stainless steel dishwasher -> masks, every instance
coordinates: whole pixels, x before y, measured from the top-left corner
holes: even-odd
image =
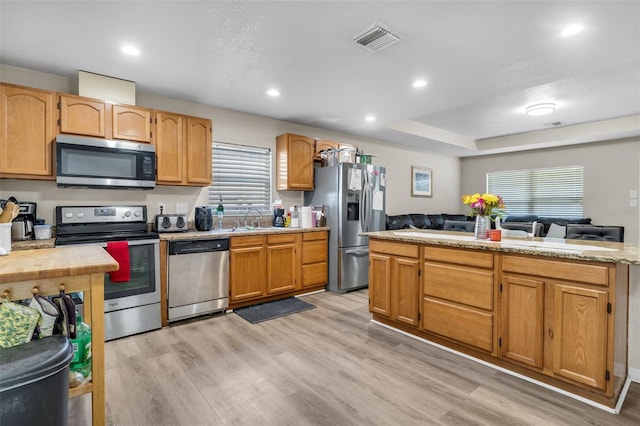
[[[219,239],[202,239],[178,241],[170,241],[168,248],[168,304],[169,308],[168,321],[174,321],[224,310],[228,307],[229,285],[229,238]]]

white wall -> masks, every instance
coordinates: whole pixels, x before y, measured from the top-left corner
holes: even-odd
[[[356,145],[367,153],[376,154],[372,163],[387,167],[387,213],[392,214],[416,212],[428,213],[435,212],[457,213],[463,209],[458,196],[460,188],[460,162],[458,158],[407,148],[381,143],[375,140],[361,138],[326,130],[215,107],[178,100],[145,92],[138,91],[136,98],[139,106],[210,118],[213,120],[213,134],[216,141],[274,148],[276,135],[289,132],[319,138],[333,140]],[[193,220],[193,207],[207,203],[207,188],[159,186],[150,191],[58,188],[54,182],[10,179],[0,179],[0,199],[14,195],[18,200],[38,202],[38,216],[50,223],[54,222],[54,209],[56,205],[115,204],[146,204],[150,215],[155,213],[158,202],[166,202],[168,213],[175,212],[175,202],[189,203],[190,220]],[[4,65],[0,65],[0,81],[32,87],[68,93],[77,93],[77,80]],[[433,169],[433,198],[411,198],[410,193],[410,177],[411,165],[417,165]],[[272,199],[283,199],[285,206],[303,203],[303,193],[299,191],[274,191]]]

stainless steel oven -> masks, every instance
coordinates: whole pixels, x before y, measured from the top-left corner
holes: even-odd
[[[57,233],[56,246],[85,246],[89,245],[107,247],[107,243],[113,241],[126,241],[128,250],[130,277],[127,282],[112,282],[109,274],[105,274],[104,284],[105,332],[105,341],[160,328],[161,326],[159,255],[159,238],[157,233],[147,231],[146,206],[58,206],[56,210]]]

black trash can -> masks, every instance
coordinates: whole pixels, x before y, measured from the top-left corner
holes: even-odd
[[[69,366],[73,356],[73,349],[67,337],[59,335],[55,335],[13,347],[0,349],[0,424],[16,426],[27,425],[64,425],[68,423]]]

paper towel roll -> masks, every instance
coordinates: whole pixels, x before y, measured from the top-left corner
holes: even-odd
[[[312,220],[311,216],[312,212],[311,206],[302,206],[301,211],[301,227],[304,228],[311,228],[312,226]]]

